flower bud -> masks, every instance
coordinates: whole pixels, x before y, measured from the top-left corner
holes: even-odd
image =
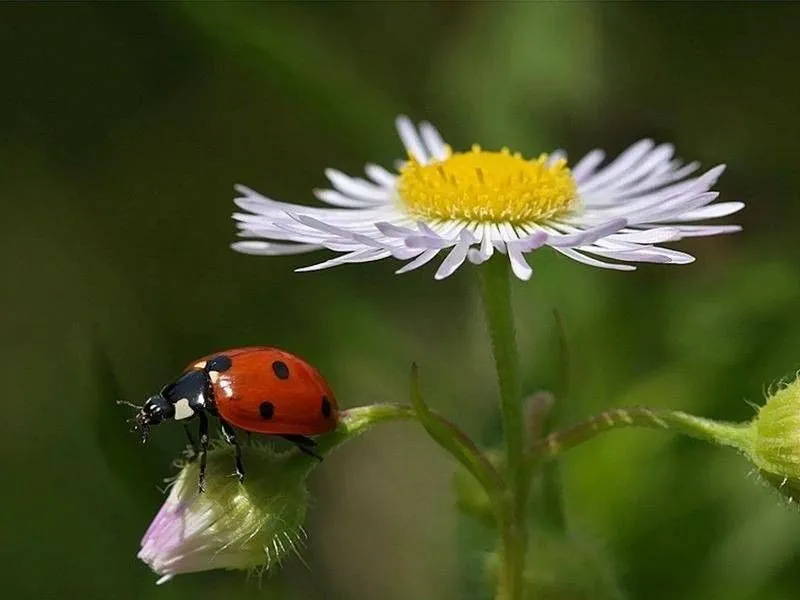
[[[138,556],[160,576],[158,583],[163,583],[178,574],[217,569],[241,570],[266,569],[280,562],[290,553],[297,553],[307,538],[302,526],[309,501],[306,480],[313,468],[320,464],[316,458],[295,450],[279,454],[264,445],[249,445],[244,449],[245,479],[242,484],[234,474],[234,453],[228,445],[220,445],[208,452],[204,494],[198,492],[198,461],[185,463],[174,481],[167,499],[142,539]],[[378,404],[341,411],[336,430],[317,439],[316,452],[320,455],[328,455],[343,443],[357,437],[379,423],[414,418],[415,412],[410,407],[387,404]]]
[[[760,407],[758,414],[750,423],[750,442],[745,452],[758,469],[762,477],[791,501],[800,500],[800,376],[790,383],[781,385],[777,390],[770,394],[764,406]]]
[[[267,568],[282,561],[290,552],[297,553],[305,538],[303,523],[309,499],[305,484],[309,470],[308,461],[300,460],[294,452],[277,454],[265,446],[250,446],[245,449],[247,474],[243,484],[233,475],[233,454],[229,447],[218,447],[208,452],[205,493],[198,493],[198,461],[186,463],[173,483],[167,499],[142,539],[139,557],[160,576],[158,583],[167,581],[177,574],[217,569],[248,569]]]

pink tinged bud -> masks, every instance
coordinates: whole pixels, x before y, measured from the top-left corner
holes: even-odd
[[[291,553],[297,554],[307,537],[302,527],[308,501],[305,483],[308,470],[304,463],[292,459],[292,454],[278,455],[265,448],[251,447],[246,450],[248,461],[247,477],[242,485],[231,474],[233,461],[230,452],[226,447],[209,451],[206,492],[199,494],[197,487],[197,462],[190,463],[183,468],[174,483],[166,500],[142,539],[139,557],[160,577],[157,583],[164,583],[178,574],[218,569],[245,570],[268,568],[280,562]]]

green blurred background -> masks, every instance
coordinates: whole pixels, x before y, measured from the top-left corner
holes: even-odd
[[[435,122],[454,145],[511,146],[529,155],[562,146],[575,158],[597,145],[615,153],[643,135],[675,143],[684,159],[730,166],[719,186],[723,199],[745,199],[742,234],[679,244],[700,259],[687,267],[647,266],[632,274],[595,270],[544,251],[535,254],[535,279],[515,289],[527,391],[557,387],[558,353],[551,311],[558,307],[566,324],[573,364],[570,397],[562,408],[567,421],[614,404],[647,403],[725,419],[747,419],[769,385],[800,367],[800,266],[797,244],[800,127],[796,4],[374,3],[4,4],[0,9],[0,155],[3,413],[0,423],[3,481],[0,496],[0,580],[5,598],[138,598],[435,599],[485,597],[471,566],[482,554],[469,527],[455,516],[450,484],[453,467],[424,435],[410,423],[387,426],[344,448],[314,474],[307,569],[297,561],[260,582],[221,572],[180,577],[161,587],[136,556],[140,536],[163,499],[158,487],[184,442],[180,428],[159,429],[145,448],[127,433],[117,398],[143,399],[194,358],[216,349],[251,344],[279,345],[308,358],[326,374],[344,406],[407,399],[409,362],[419,362],[428,401],[485,444],[499,436],[491,363],[471,268],[434,283],[431,267],[399,278],[387,262],[300,275],[291,272],[311,257],[257,258],[231,253],[233,184],[239,181],[283,200],[306,202],[328,165],[356,174],[368,160],[388,165],[402,152],[391,122],[398,111]],[[782,505],[737,456],[657,431],[628,431],[609,435],[570,453],[562,465],[571,528],[603,553],[630,599],[793,600],[800,592],[800,515]]]

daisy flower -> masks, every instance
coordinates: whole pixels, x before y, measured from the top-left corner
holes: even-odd
[[[595,149],[570,168],[562,151],[529,159],[505,149],[490,152],[476,145],[466,152],[454,152],[431,123],[414,124],[404,115],[396,120],[397,131],[409,157],[393,172],[374,164],[365,165],[366,178],[349,176],[333,168],[325,171],[332,187],[313,192],[327,207],[313,207],[276,201],[242,185],[235,187],[241,195],[234,200],[242,211],[234,214],[242,238],[251,238],[231,245],[235,251],[257,255],[299,254],[327,248],[339,256],[296,270],[313,271],[347,263],[359,263],[391,258],[406,262],[396,273],[408,273],[444,254],[434,278],[445,279],[467,261],[477,265],[490,259],[495,252],[506,256],[516,277],[526,281],[533,274],[525,255],[546,246],[583,264],[617,270],[634,270],[634,263],[688,264],[694,256],[658,245],[687,238],[739,231],[738,225],[707,225],[700,222],[732,214],[745,206],[740,202],[713,203],[719,194],[711,189],[725,168],[722,164],[698,175],[699,163],[682,164],[675,156],[674,146],[645,139],[634,144],[604,167],[604,152]]]

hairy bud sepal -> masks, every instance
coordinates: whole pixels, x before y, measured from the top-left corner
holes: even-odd
[[[762,477],[790,501],[800,501],[800,376],[790,383],[781,385],[769,395],[765,404],[759,408],[758,415],[750,422],[750,443],[746,453],[757,468]]]
[[[291,553],[298,553],[305,539],[303,524],[309,500],[305,482],[310,470],[308,461],[299,460],[294,452],[277,453],[267,446],[255,445],[244,448],[248,474],[242,484],[233,473],[233,454],[231,448],[220,445],[209,451],[205,493],[199,493],[197,484],[199,466],[197,461],[186,462],[173,482],[167,499],[142,539],[139,557],[160,576],[158,583],[163,583],[178,574],[217,569],[240,570],[262,570],[279,563]]]

